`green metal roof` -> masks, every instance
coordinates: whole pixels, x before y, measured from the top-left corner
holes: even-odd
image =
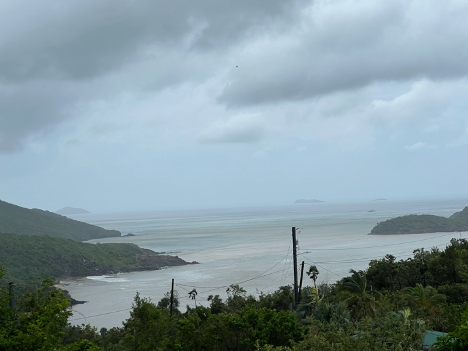
[[[437,337],[438,337],[446,335],[446,333],[435,331],[430,330],[426,330],[426,332],[423,337],[422,344],[423,349],[425,350],[429,350],[431,347],[436,341]]]

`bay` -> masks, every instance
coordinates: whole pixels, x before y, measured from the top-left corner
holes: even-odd
[[[436,247],[443,248],[454,238],[466,238],[468,233],[440,233],[384,236],[368,235],[377,222],[405,214],[431,214],[448,216],[468,205],[468,199],[448,199],[444,200],[398,201],[373,201],[354,203],[325,203],[262,207],[113,213],[78,215],[73,218],[110,229],[117,229],[123,234],[132,233],[136,236],[94,240],[90,242],[130,242],[155,251],[177,255],[187,261],[196,261],[200,264],[175,267],[154,271],[127,273],[106,276],[90,277],[62,282],[61,286],[69,291],[75,299],[89,301],[85,304],[73,306],[74,315],[69,319],[73,324],[89,323],[97,328],[119,326],[128,316],[134,296],[137,292],[155,302],[159,301],[170,289],[173,278],[181,301],[181,310],[185,311],[185,305],[206,304],[208,296],[218,294],[224,299],[226,288],[231,284],[238,284],[254,295],[271,292],[283,285],[293,285],[293,272],[291,242],[291,227],[297,227],[299,244],[298,255],[298,264],[304,261],[307,270],[309,265],[316,264],[320,272],[318,281],[332,283],[348,274],[350,268],[365,269],[371,259],[381,258],[386,254],[392,254],[399,259],[410,257],[414,249]],[[196,301],[190,299],[187,292],[195,288],[198,293]],[[304,285],[311,283],[305,274]]]

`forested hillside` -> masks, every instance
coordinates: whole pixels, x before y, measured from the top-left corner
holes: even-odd
[[[402,351],[427,349],[432,344],[431,351],[468,351],[468,239],[452,239],[445,249],[415,250],[412,258],[397,261],[392,254],[371,262],[365,271],[350,270],[350,275],[333,284],[321,283],[314,287],[316,278],[324,273],[321,266],[310,266],[301,293],[300,301],[294,306],[294,293],[291,286],[283,286],[274,292],[249,295],[240,285],[231,285],[226,290],[227,298],[223,299],[218,295],[207,295],[212,289],[179,285],[182,291],[175,291],[172,308],[169,292],[158,303],[136,294],[128,319],[119,327],[98,329],[89,325],[69,325],[83,319],[82,315],[72,316],[68,299],[47,280],[14,299],[15,307],[9,307],[11,299],[7,289],[0,289],[0,350],[121,351],[152,350],[183,351],[205,350],[228,351],[344,351],[354,350],[377,351]],[[423,337],[428,334],[440,336],[436,344]],[[200,306],[199,299],[209,302],[206,306]],[[180,306],[184,296],[189,305]]]
[[[78,241],[84,241],[97,238],[116,237],[121,236],[120,232],[116,230],[107,230],[97,226],[92,225],[50,212],[37,209],[28,209],[5,202],[0,200],[0,233],[12,233],[22,235],[46,235],[72,239]]]
[[[0,266],[6,266],[6,279],[21,285],[37,277],[51,277],[55,278],[78,277],[144,270],[154,270],[167,266],[174,266],[188,264],[183,260],[175,256],[160,255],[150,250],[143,249],[134,244],[120,243],[91,244],[78,242],[68,239],[43,236],[23,236],[12,234],[0,234]]]
[[[461,211],[454,214],[448,218],[440,216],[430,215],[408,215],[394,218],[379,223],[372,229],[371,234],[413,234],[424,233],[447,232],[468,231],[468,206]]]

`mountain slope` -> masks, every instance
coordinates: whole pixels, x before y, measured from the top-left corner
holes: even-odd
[[[57,278],[79,277],[145,270],[155,270],[167,266],[176,266],[188,264],[177,256],[161,255],[153,251],[141,248],[134,244],[122,243],[91,244],[78,242],[68,239],[45,236],[24,236],[12,234],[0,234],[0,266],[5,266],[6,276],[5,281],[12,281],[22,286],[34,278],[45,276]]]
[[[0,200],[0,233],[11,233],[23,235],[46,235],[72,239],[78,241],[82,241],[99,238],[112,237],[122,236],[120,232],[115,230],[108,230],[92,225],[71,219],[51,212],[38,209],[28,209],[5,202]]]

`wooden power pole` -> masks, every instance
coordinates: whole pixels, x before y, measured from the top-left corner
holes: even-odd
[[[173,312],[173,308],[174,292],[174,279],[172,279],[171,291],[170,304],[170,316],[172,317]]]
[[[301,268],[301,272],[299,288],[298,301],[299,304],[301,299],[302,285],[303,279],[304,265],[304,261],[302,261]]]
[[[298,286],[297,267],[297,253],[296,246],[297,242],[296,235],[296,228],[292,226],[292,234],[293,248],[293,252],[294,280],[294,296],[295,306],[297,305],[298,301]]]

